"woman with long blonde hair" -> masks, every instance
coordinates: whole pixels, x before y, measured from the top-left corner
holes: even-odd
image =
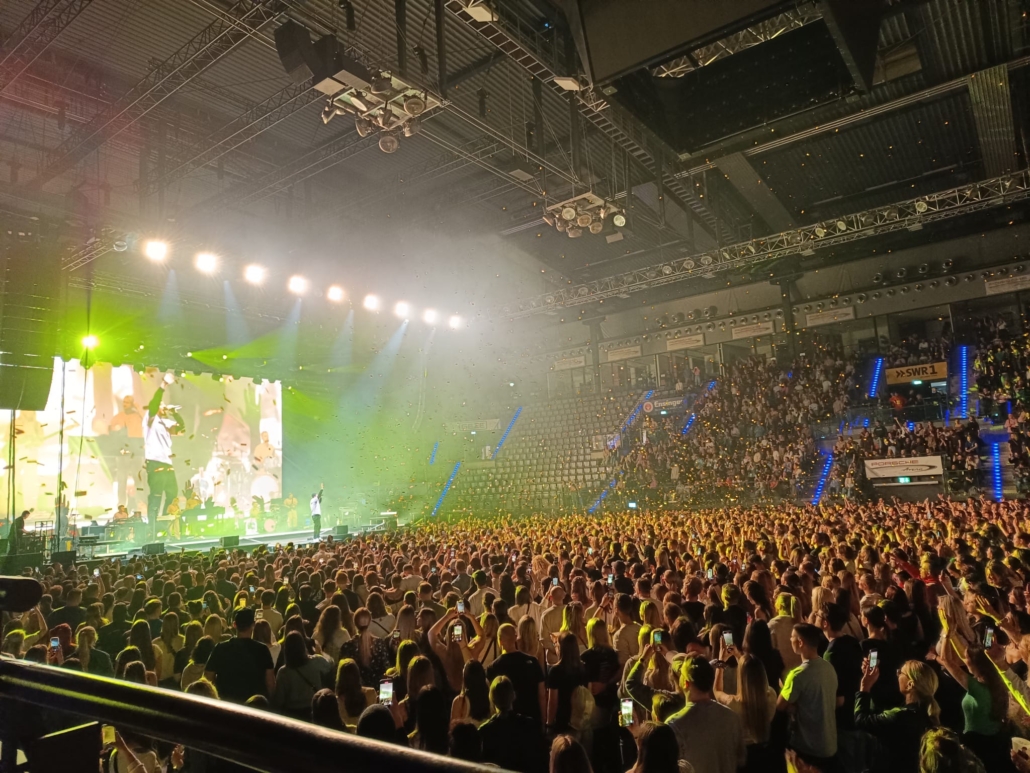
[[[395,647],[401,642],[408,640],[416,640],[418,637],[416,631],[417,626],[415,609],[412,605],[405,604],[398,610],[393,631],[391,637]]]
[[[653,628],[658,628],[663,627],[663,622],[660,610],[655,602],[650,600],[646,600],[641,603],[639,612],[640,618],[642,624],[649,625]]]
[[[717,668],[714,689],[715,699],[735,712],[740,719],[748,755],[745,771],[762,771],[782,769],[782,749],[776,750],[769,744],[771,725],[776,710],[777,692],[770,687],[765,668],[761,661],[748,654],[743,654],[735,647],[730,647],[727,652],[737,657],[736,691],[734,695],[722,691],[725,668]]]
[[[340,648],[351,638],[349,633],[342,627],[340,608],[334,605],[329,605],[323,609],[312,636],[322,653],[335,663],[339,658]]]
[[[546,668],[544,650],[540,643],[536,621],[531,615],[525,614],[519,620],[517,626],[517,647],[519,651],[535,658],[540,662],[541,668]]]
[[[377,694],[373,688],[362,686],[360,669],[354,659],[346,658],[339,662],[335,679],[335,690],[340,718],[344,725],[356,725],[361,714],[365,709],[376,702]]]
[[[481,619],[481,632],[469,645],[471,652],[472,658],[481,662],[484,668],[490,666],[500,654],[497,638],[497,632],[499,628],[497,617],[491,613],[485,613]]]
[[[869,732],[879,740],[884,749],[884,767],[889,771],[901,772],[919,769],[920,740],[926,732],[939,726],[940,708],[934,697],[938,687],[938,677],[930,666],[920,661],[908,660],[898,671],[898,687],[904,698],[904,706],[879,713],[873,711],[870,690],[879,677],[879,668],[868,668],[868,661],[864,665],[859,694],[856,698],[854,713],[856,730]]]
[[[578,602],[572,602],[564,607],[562,624],[559,633],[568,631],[574,634],[582,648],[587,648],[587,642],[585,620],[582,604]]]

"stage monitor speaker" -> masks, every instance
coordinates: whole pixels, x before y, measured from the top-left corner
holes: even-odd
[[[4,353],[0,365],[0,410],[45,410],[50,392],[56,349],[55,303],[61,292],[60,252],[40,242],[12,242],[0,246],[0,352]]]
[[[334,526],[332,530],[332,535],[335,539],[335,537],[345,537],[349,536],[349,526],[345,524],[339,524]]]
[[[51,563],[60,563],[62,567],[67,568],[75,565],[77,558],[76,550],[70,550],[66,551],[62,551],[51,553]]]
[[[222,536],[220,539],[220,546],[223,548],[239,548],[240,538],[237,534],[233,536]]]
[[[734,0],[730,2],[714,2],[710,0],[649,0],[646,4],[621,0],[563,0],[561,5],[565,12],[584,71],[592,84],[603,84],[643,67],[669,60],[678,54],[741,30],[775,15],[784,4],[778,0]]]
[[[290,78],[297,84],[302,84],[312,79],[314,74],[319,68],[319,59],[309,32],[306,28],[294,21],[289,20],[275,30],[274,37],[276,49],[282,65]]]
[[[25,568],[36,569],[43,567],[43,552],[37,552],[35,553],[21,553],[8,555],[6,558],[6,568],[4,573],[10,575],[20,575]]]
[[[149,543],[142,546],[142,553],[145,555],[160,555],[165,554],[166,551],[164,542],[156,542],[154,543]]]

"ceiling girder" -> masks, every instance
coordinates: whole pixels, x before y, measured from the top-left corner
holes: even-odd
[[[580,284],[571,285],[498,308],[499,317],[520,318],[595,302],[756,264],[791,255],[813,254],[817,250],[902,230],[919,229],[928,224],[1030,199],[1030,169],[1019,172],[881,207],[691,256],[681,256],[647,267]]]
[[[178,90],[239,46],[249,35],[251,26],[261,26],[277,17],[281,6],[277,0],[239,0],[227,14],[228,18],[218,18],[166,60],[155,67],[133,88],[47,154],[44,167],[27,186],[37,189],[75,165],[110,139],[133,125]]]
[[[569,92],[555,83],[556,69],[507,28],[493,22],[478,22],[470,16],[461,0],[446,0],[447,8],[458,18],[532,75],[546,83],[564,99]],[[624,128],[626,120],[620,120],[621,126],[614,119],[615,107],[584,92],[577,92],[574,98],[581,113],[603,133],[628,152],[652,176],[656,174],[656,159],[644,144],[631,137]],[[721,229],[725,238],[735,238],[735,234],[687,187],[669,170],[664,176],[667,196],[679,206],[697,218],[702,228],[718,240],[717,234]]]
[[[0,93],[25,72],[50,45],[93,0],[41,0],[11,34],[2,50],[0,61]]]
[[[186,176],[195,170],[209,164],[245,144],[291,115],[324,98],[322,94],[305,83],[289,85],[195,144],[182,149],[176,159],[165,163],[168,170],[163,176],[148,181],[143,191],[149,195]]]
[[[1018,164],[1015,126],[1007,66],[1003,64],[968,76],[968,89],[986,173],[991,176],[1001,175],[1015,169]]]

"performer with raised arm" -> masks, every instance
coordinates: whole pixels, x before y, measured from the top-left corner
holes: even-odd
[[[324,484],[321,484],[320,489],[317,493],[312,495],[310,502],[310,507],[314,538],[319,539],[321,535],[321,504],[324,491]]]
[[[166,374],[147,407],[144,417],[144,446],[148,493],[147,517],[151,540],[156,542],[158,518],[174,500],[178,492],[172,457],[172,436],[183,434],[185,426],[176,406],[162,405],[165,387],[175,382],[172,374]]]

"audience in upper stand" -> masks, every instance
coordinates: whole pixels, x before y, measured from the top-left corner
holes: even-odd
[[[948,361],[951,353],[952,341],[950,330],[946,329],[939,338],[928,338],[915,334],[908,334],[901,341],[889,343],[885,360],[885,366],[893,368],[907,365],[926,364]]]
[[[635,499],[646,501],[710,502],[736,498],[745,491],[756,501],[770,500],[775,496],[798,496],[806,475],[812,471],[816,448],[808,425],[842,412],[847,408],[855,370],[838,349],[825,345],[787,365],[756,357],[743,359],[728,366],[727,374],[699,396],[691,410],[695,417],[684,434],[684,417],[644,417],[645,441],[634,447],[620,462],[619,489]]]

